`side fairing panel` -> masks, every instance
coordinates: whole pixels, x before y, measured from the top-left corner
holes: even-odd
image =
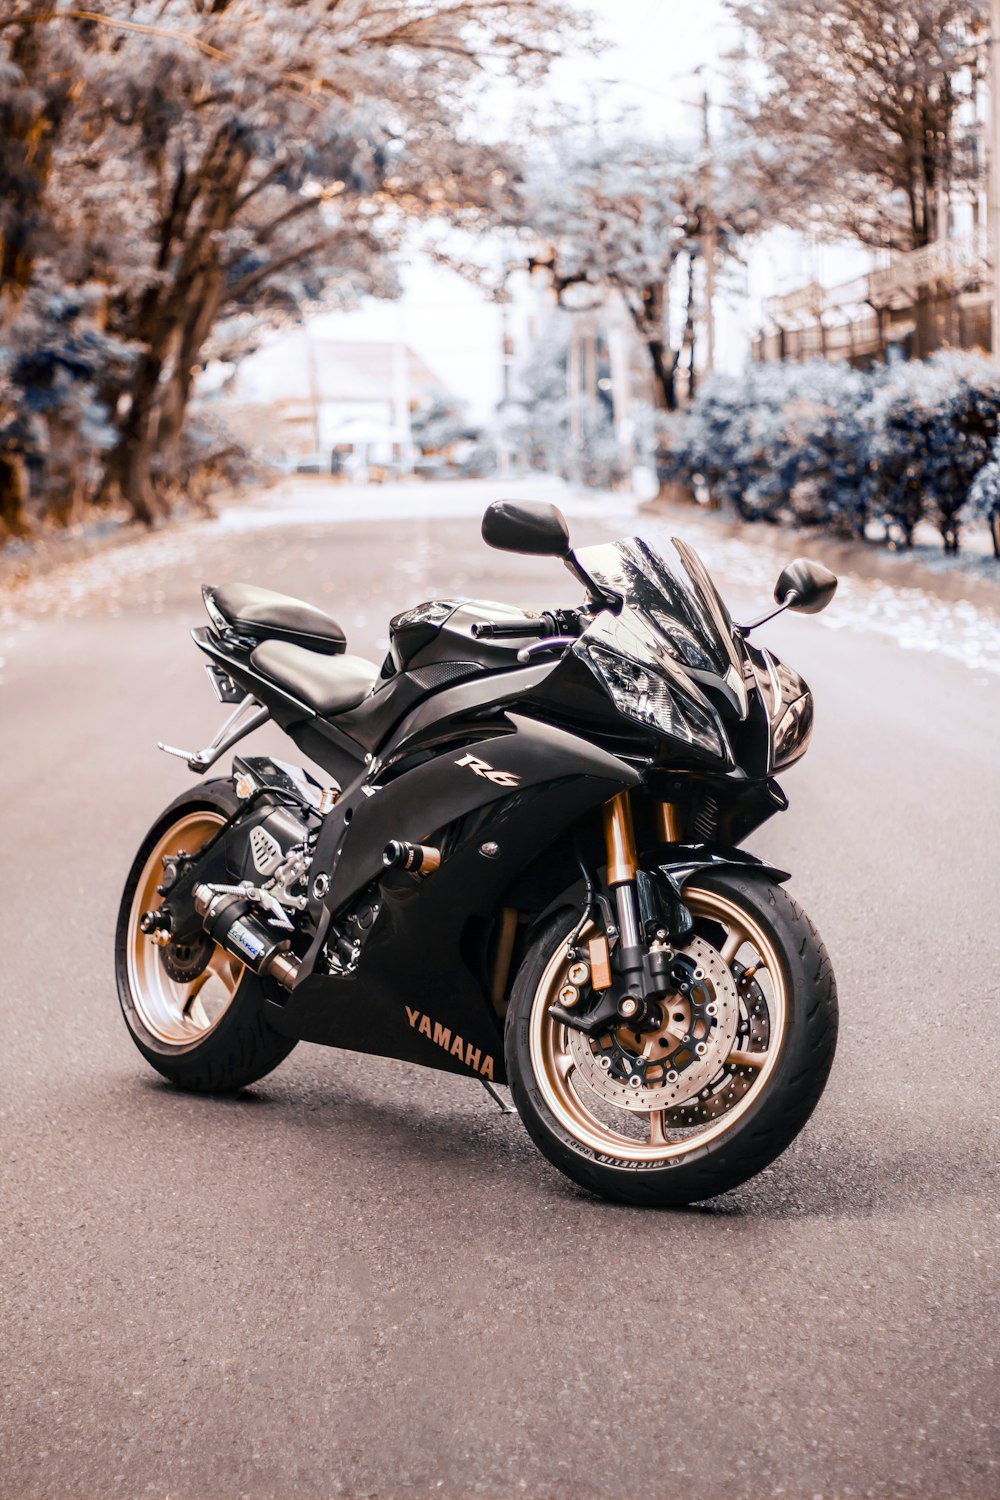
[[[332,872],[332,885],[326,905],[333,912],[382,872],[382,851],[391,838],[424,844],[461,816],[528,788],[547,785],[568,777],[597,778],[615,788],[639,784],[639,774],[608,753],[570,733],[511,713],[506,719],[510,731],[474,740],[436,754],[434,758],[399,774],[384,785],[371,787],[358,799],[349,824],[344,828],[340,855]],[[316,869],[322,869],[323,843],[317,850]]]
[[[585,812],[639,779],[629,767],[569,734],[529,720],[511,718],[512,730],[413,769],[374,793],[354,813],[326,905],[335,911],[379,876],[378,896],[355,972],[327,973],[319,939],[305,964],[314,968],[272,1014],[274,1028],[298,1038],[402,1059],[443,1070],[503,1081],[502,1029],[488,997],[480,943],[510,884],[543,849]],[[441,868],[427,878],[383,871],[380,852],[390,837],[418,842],[445,830]],[[510,779],[502,785],[458,762],[468,755]]]

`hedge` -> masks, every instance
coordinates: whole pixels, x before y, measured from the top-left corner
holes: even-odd
[[[925,362],[894,361],[873,371],[859,371],[840,361],[751,365],[741,376],[717,375],[706,382],[698,399],[671,427],[665,477],[690,484],[702,481],[715,499],[747,520],[819,525],[843,536],[870,537],[878,531],[893,544],[911,547],[917,522],[928,519],[939,529],[946,552],[958,552],[962,525],[975,517],[988,523],[1000,558],[1000,369],[976,355],[941,352]]]

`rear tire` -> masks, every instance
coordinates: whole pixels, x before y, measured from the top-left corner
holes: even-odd
[[[165,810],[142,842],[129,873],[120,905],[115,938],[115,967],[119,1001],[130,1036],[147,1062],[178,1088],[201,1093],[233,1093],[259,1080],[284,1061],[296,1043],[272,1029],[266,1015],[267,1002],[261,980],[214,944],[206,968],[190,983],[176,982],[162,967],[163,955],[137,927],[141,912],[160,903],[155,891],[162,867],[162,854],[183,846],[190,855],[241,805],[229,780],[217,779],[184,792]],[[219,996],[213,1004],[202,1000],[207,979]]]
[[[545,1017],[555,989],[563,982],[564,943],[574,924],[564,915],[550,923],[530,949],[514,984],[506,1025],[506,1063],[513,1097],[527,1131],[551,1163],[581,1186],[611,1201],[646,1206],[679,1206],[719,1195],[759,1173],[783,1152],[806,1123],[822,1093],[835,1053],[838,1019],[836,987],[830,961],[818,933],[800,906],[782,887],[763,874],[728,869],[697,876],[684,892],[694,911],[700,906],[706,933],[723,933],[722,913],[736,914],[731,931],[747,934],[727,962],[732,976],[736,952],[743,953],[749,970],[750,948],[765,953],[763,988],[746,985],[768,1016],[765,1043],[736,1042],[756,1059],[755,1067],[735,1067],[716,1076],[714,1096],[709,1089],[692,1100],[697,1113],[689,1122],[676,1107],[662,1110],[658,1127],[638,1109],[616,1110],[595,1094],[579,1064],[584,1054],[568,1042],[568,1029]]]

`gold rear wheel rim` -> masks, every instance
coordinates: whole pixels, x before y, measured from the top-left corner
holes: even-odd
[[[564,943],[559,944],[548,963],[534,995],[529,1021],[529,1050],[533,1074],[549,1112],[570,1136],[596,1153],[626,1161],[650,1162],[675,1159],[716,1142],[731,1131],[767,1088],[783,1048],[788,1014],[785,978],[774,943],[756,918],[730,898],[717,892],[690,888],[684,894],[694,919],[704,918],[726,928],[726,940],[719,950],[728,965],[747,959],[752,951],[752,961],[768,979],[769,1042],[765,1053],[753,1053],[755,1078],[741,1098],[717,1119],[701,1128],[674,1132],[676,1139],[668,1138],[667,1111],[651,1111],[648,1115],[648,1139],[637,1141],[598,1115],[585,1095],[574,1087],[575,1064],[567,1044],[567,1028],[548,1014],[567,968]]]
[[[141,914],[162,904],[157,889],[163,878],[163,856],[196,853],[225,821],[221,815],[203,809],[183,816],[161,836],[148,858],[138,879],[130,911],[126,941],[128,985],[131,999],[140,1024],[161,1044],[186,1048],[198,1042],[216,1028],[234,1000],[246,968],[216,943],[202,973],[186,983],[173,979],[164,966],[161,950],[139,927]]]

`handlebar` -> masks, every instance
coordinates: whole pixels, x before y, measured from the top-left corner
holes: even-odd
[[[522,638],[529,635],[539,636],[544,633],[549,627],[547,622],[539,618],[528,618],[515,623],[477,623],[472,625],[472,636],[478,639]]]
[[[580,634],[581,624],[579,611],[573,609],[546,612],[540,617],[528,617],[516,622],[493,623],[487,622],[473,624],[470,631],[475,639],[522,639],[527,636],[548,636],[571,635],[575,638]]]

